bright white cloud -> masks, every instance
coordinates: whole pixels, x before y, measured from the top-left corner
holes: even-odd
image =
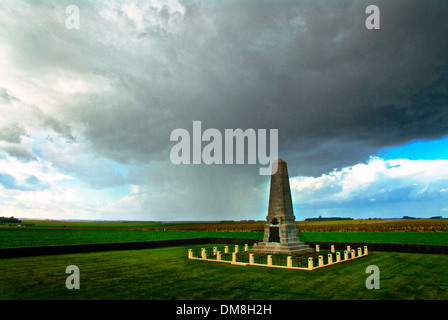
[[[74,179],[70,176],[62,173],[55,169],[51,163],[47,161],[43,160],[38,160],[26,162],[22,162],[16,158],[5,155],[2,157],[0,157],[0,173],[4,173],[8,174],[12,176],[20,183],[24,182],[31,176],[33,176],[40,181],[45,184],[54,185],[58,182],[63,180],[67,180]]]
[[[78,202],[79,200],[74,189],[69,187],[64,187],[59,184],[63,181],[73,180],[71,176],[61,173],[49,161],[35,159],[35,160],[23,162],[14,157],[9,156],[3,152],[0,156],[0,215],[22,217],[43,217],[46,213],[51,217],[60,217],[69,214],[73,214],[79,207]],[[55,203],[59,204],[56,208]]]
[[[129,3],[117,3],[111,2],[103,4],[102,8],[100,9],[99,14],[102,18],[113,23],[121,29],[128,27],[139,33],[143,33],[151,30],[152,29],[159,29],[170,32],[175,30],[177,21],[180,22],[185,13],[185,7],[176,0],[171,1],[140,1]]]
[[[98,218],[109,219],[132,219],[129,213],[139,214],[142,210],[139,199],[139,187],[134,185],[129,189],[116,184],[116,172],[110,172],[111,163],[104,160],[89,160],[87,154],[78,154],[68,160],[82,159],[78,167],[74,162],[66,162],[62,160],[55,165],[50,161],[37,158],[27,161],[22,161],[3,152],[0,156],[0,216],[9,216],[33,218],[65,219],[69,218],[86,219]],[[73,175],[68,175],[65,171],[72,171]],[[46,152],[47,158],[51,158],[50,154]],[[88,166],[88,162],[93,162],[92,166]]]
[[[334,203],[370,202],[384,201],[388,202],[417,201],[437,197],[448,187],[448,160],[414,160],[402,159],[386,160],[372,156],[368,163],[356,165],[338,170],[316,177],[297,177],[291,178],[291,185],[296,203],[300,204],[323,203],[329,204]]]

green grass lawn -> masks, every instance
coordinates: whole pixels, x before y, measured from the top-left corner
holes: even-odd
[[[109,229],[50,229],[28,228],[0,228],[0,248],[6,248],[36,246],[66,245],[79,244],[103,243],[122,242],[147,241],[160,240],[199,238],[204,237],[244,238],[251,239],[262,239],[264,233],[250,232],[222,232],[188,231],[151,231],[131,230]]]
[[[86,299],[90,300],[101,299],[163,299],[167,300],[178,299],[212,300],[297,299],[448,299],[448,255],[415,254],[380,252],[370,252],[369,256],[355,260],[312,271],[291,270],[251,266],[236,266],[224,263],[187,260],[187,252],[190,247],[170,247],[141,250],[105,252],[6,259],[0,260],[0,299]],[[80,270],[80,290],[68,290],[65,286],[65,281],[68,276],[65,272],[67,265],[77,265]],[[365,272],[368,265],[377,265],[380,270],[380,290],[368,290],[364,284],[368,276]]]
[[[10,227],[4,227],[0,229],[0,248],[35,246],[60,245],[100,243],[144,241],[212,237],[259,239],[261,241],[263,237],[263,232],[230,232],[208,231],[153,231],[110,229],[64,229],[60,228],[50,229]],[[377,243],[400,243],[419,244],[448,245],[448,232],[308,232],[299,234],[300,239],[304,241],[356,242]]]
[[[448,245],[448,232],[304,232],[299,234],[299,238],[304,241],[352,242],[377,243],[417,244],[432,245]]]

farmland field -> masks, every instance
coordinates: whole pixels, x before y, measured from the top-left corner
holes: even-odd
[[[212,237],[262,239],[264,222],[193,223],[124,222],[81,222],[35,220],[26,222],[30,227],[21,227],[4,225],[0,227],[0,248],[60,245],[144,241]],[[300,239],[304,241],[381,243],[448,245],[448,232],[445,232],[447,219],[421,219],[416,220],[366,220],[297,222]],[[414,231],[416,230],[434,230],[432,231]]]
[[[2,259],[2,271],[0,275],[0,299],[67,299],[105,300],[109,299],[132,300],[161,299],[167,300],[178,299],[210,300],[297,299],[353,299],[357,300],[396,299],[404,300],[409,299],[448,299],[448,255],[414,254],[379,252],[370,252],[368,257],[312,271],[290,270],[251,266],[244,267],[227,264],[191,260],[187,260],[187,250],[191,247],[171,247],[144,250],[105,252],[6,259]],[[80,270],[80,290],[67,290],[65,283],[67,276],[64,269],[69,265],[77,265]],[[380,290],[368,290],[365,285],[366,279],[366,267],[370,265],[377,265],[380,270]]]
[[[0,248],[26,247],[33,246],[67,245],[78,244],[145,241],[179,239],[183,239],[207,237],[237,238],[262,240],[263,236],[262,232],[185,231],[163,231],[157,230],[153,231],[135,230],[105,229],[63,229],[59,228],[51,229],[29,228],[0,228]],[[448,232],[303,232],[298,234],[302,241],[343,242],[388,243],[428,244],[433,245],[448,245]]]
[[[200,222],[125,222],[77,221],[35,220],[26,220],[22,222],[34,227],[59,228],[95,228],[108,229],[112,228],[125,229],[154,230],[191,231],[228,231],[251,232],[263,232],[265,221],[247,222],[228,221],[208,223]],[[361,232],[365,231],[370,232],[392,232],[403,231],[408,232],[437,231],[444,232],[448,231],[448,219],[365,219],[361,220],[316,221],[296,221],[299,232]]]
[[[448,299],[448,255],[423,254],[371,251],[367,257],[309,272],[305,271],[257,267],[240,267],[218,263],[187,260],[188,248],[199,248],[204,245],[186,246],[133,250],[129,250],[1,259],[0,288],[0,300],[57,300],[110,300],[158,300],[188,299],[199,300],[250,300],[269,299],[288,300],[305,299],[414,300],[441,300]],[[263,231],[257,231],[264,222],[192,223],[82,222],[37,221],[29,225],[25,227],[4,225],[0,227],[0,248],[145,241],[210,237],[250,239],[263,239]],[[448,233],[445,229],[446,219],[435,221],[374,221],[367,223],[352,221],[298,223],[300,240],[306,241],[427,244],[448,245]],[[76,265],[80,268],[81,290],[68,290],[65,286],[65,268],[69,265]],[[368,290],[365,285],[367,265],[377,265],[381,271],[381,290]]]
[[[441,245],[448,245],[448,232],[303,232],[298,234],[302,241],[345,242],[383,243],[410,244]]]
[[[260,239],[263,237],[263,233],[232,232],[182,231],[151,231],[131,230],[109,229],[63,229],[59,228],[51,229],[29,228],[2,228],[0,231],[0,248],[26,247],[33,246],[45,246],[62,245],[83,244],[102,243],[125,242],[147,241],[160,240],[183,239],[206,237],[218,237],[237,238]]]
[[[365,219],[363,220],[347,220],[325,221],[295,221],[299,232],[429,232],[448,232],[448,219]],[[181,224],[165,225],[160,227],[152,226],[154,228],[167,230],[211,231],[233,231],[256,232],[263,232],[264,228],[265,222],[235,222],[231,223],[209,223]]]
[[[22,222],[33,227],[44,228],[101,228],[106,229],[115,228],[126,229],[147,228],[162,229],[165,227],[172,227],[184,225],[194,225],[199,223],[197,222],[160,222],[132,221],[128,222],[122,221],[70,221],[48,220],[23,220]],[[4,226],[8,226],[7,222]]]

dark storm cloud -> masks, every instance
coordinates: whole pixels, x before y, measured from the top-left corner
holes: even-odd
[[[24,128],[22,128],[19,124],[15,123],[7,127],[0,128],[0,141],[4,141],[14,143],[20,143],[22,136],[24,136],[27,134]]]
[[[35,74],[55,74],[61,69],[82,75],[87,79],[106,79],[109,89],[90,92],[73,94],[69,100],[61,100],[55,122],[46,125],[71,138],[77,129],[97,153],[123,163],[149,164],[155,161],[169,162],[170,132],[177,128],[192,129],[192,120],[201,120],[203,128],[279,129],[279,155],[288,162],[290,175],[319,175],[328,171],[365,161],[380,148],[403,144],[413,140],[438,138],[448,134],[448,41],[448,4],[445,0],[331,1],[184,1],[179,5],[150,5],[149,1],[99,2],[80,2],[81,30],[64,29],[65,5],[77,3],[49,2],[23,5],[22,16],[3,24],[15,32],[8,40],[13,48],[12,55],[17,66]],[[133,181],[185,191],[179,198],[196,199],[196,205],[188,204],[205,216],[210,205],[200,205],[204,198],[215,199],[216,205],[229,211],[237,211],[226,199],[235,199],[237,192],[231,187],[238,179],[246,191],[267,181],[267,177],[243,178],[255,172],[221,166],[222,169],[183,167],[173,170],[178,174],[161,176],[151,168],[137,171]],[[373,3],[380,7],[381,30],[367,30],[365,8]],[[34,10],[40,15],[28,21],[26,15]]]
[[[147,24],[141,33],[129,28],[128,48],[114,48],[119,54],[106,55],[103,73],[114,79],[114,94],[94,100],[87,99],[83,106],[81,119],[86,126],[89,139],[103,152],[121,161],[160,159],[160,154],[166,157],[170,144],[167,138],[173,129],[181,127],[190,129],[193,120],[201,120],[204,127],[224,128],[279,128],[280,155],[290,159],[298,174],[319,174],[332,169],[364,160],[379,148],[401,144],[417,139],[438,138],[447,134],[447,77],[448,27],[445,13],[448,7],[445,1],[392,1],[377,3],[381,11],[381,30],[366,30],[364,23],[366,18],[365,9],[373,1],[317,1],[245,2],[185,3],[185,14],[182,19],[172,14],[177,29],[169,30]],[[117,69],[111,66],[118,63],[117,56],[123,61],[123,67]],[[99,47],[101,52],[107,52],[107,47]]]

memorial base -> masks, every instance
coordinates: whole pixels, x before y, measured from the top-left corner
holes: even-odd
[[[251,252],[270,253],[288,254],[301,253],[306,253],[315,252],[312,248],[303,242],[291,243],[284,244],[280,243],[266,242],[268,243],[262,242],[253,245]]]

